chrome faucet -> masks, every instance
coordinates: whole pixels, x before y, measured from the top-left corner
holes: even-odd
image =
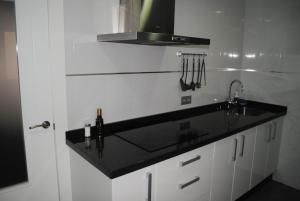
[[[235,99],[234,101],[234,96],[233,98],[231,94],[232,92],[232,86],[236,83],[238,83],[240,87],[241,93],[243,93],[244,87],[241,81],[239,80],[233,80],[231,83],[229,88],[228,101],[229,104],[235,104],[237,103]]]

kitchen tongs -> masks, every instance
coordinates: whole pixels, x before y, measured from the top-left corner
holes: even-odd
[[[199,55],[198,60],[198,73],[196,85],[197,88],[201,88],[202,86],[202,76],[204,79],[204,86],[206,86],[206,71],[205,58],[203,55],[202,64],[201,63],[201,58]]]

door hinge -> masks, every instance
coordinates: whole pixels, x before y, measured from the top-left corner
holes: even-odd
[[[53,130],[55,130],[56,126],[54,122],[53,125]]]

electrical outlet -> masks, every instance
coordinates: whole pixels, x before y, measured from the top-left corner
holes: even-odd
[[[181,105],[184,105],[191,104],[192,100],[192,96],[182,96],[181,99]]]

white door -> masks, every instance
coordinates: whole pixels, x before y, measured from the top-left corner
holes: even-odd
[[[269,176],[275,172],[277,167],[279,154],[280,149],[281,135],[281,134],[283,119],[282,118],[272,121],[272,134],[271,141],[269,149],[269,153],[266,171],[265,176]]]
[[[211,201],[230,201],[231,199],[232,186],[233,182],[234,165],[236,160],[237,148],[238,141],[235,135],[230,137],[226,138],[215,143],[214,157],[213,166],[213,177],[212,186]]]
[[[18,53],[18,60],[22,106],[25,146],[29,181],[24,183],[13,186],[0,190],[0,201],[59,201],[58,190],[58,185],[56,165],[55,150],[54,133],[52,125],[49,129],[38,128],[31,130],[28,128],[33,125],[40,124],[45,121],[53,122],[51,86],[51,72],[49,66],[49,54],[47,0],[15,0],[16,12],[17,35]]]
[[[232,200],[236,200],[237,199],[248,191],[250,187],[250,182],[252,165],[254,149],[255,137],[256,132],[256,128],[254,128],[242,132],[238,134],[237,138],[239,142],[238,145],[237,159],[235,164],[234,173],[234,181],[232,193]]]
[[[255,146],[253,164],[251,182],[251,188],[255,187],[258,184],[265,179],[265,174],[266,168],[269,152],[269,144],[271,140],[271,132],[270,134],[271,122],[270,124],[269,122],[264,124],[257,127],[257,133],[255,139]]]

